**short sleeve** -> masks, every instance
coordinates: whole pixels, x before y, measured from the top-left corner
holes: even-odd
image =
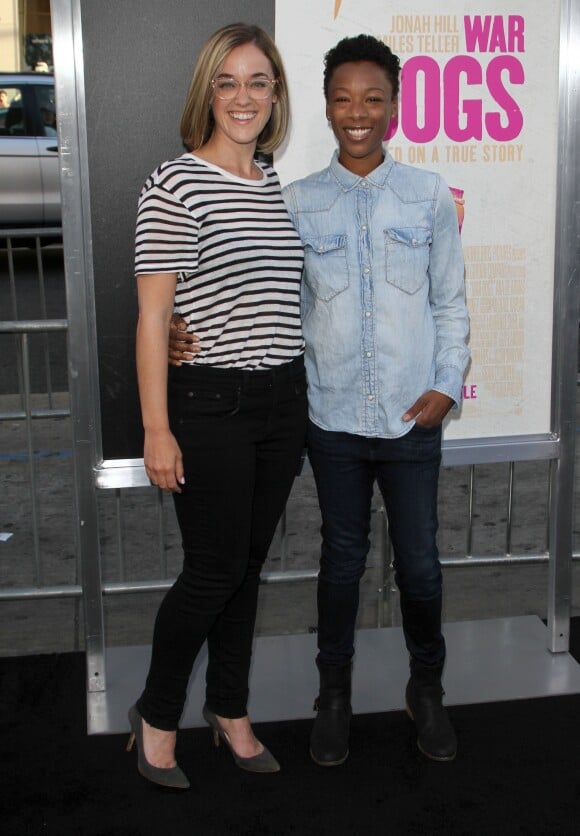
[[[282,190],[282,195],[287,211],[296,230],[299,232],[299,217],[297,209],[298,209],[296,195],[294,187],[292,183],[285,186]]]
[[[188,209],[181,200],[168,190],[154,183],[148,182],[144,187],[139,199],[138,206],[136,231],[135,266],[136,275],[156,273],[175,273],[189,275],[197,271],[198,263],[198,225]]]

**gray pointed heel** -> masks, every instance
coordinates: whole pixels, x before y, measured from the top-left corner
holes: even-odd
[[[252,757],[241,757],[234,750],[227,734],[222,728],[216,715],[204,706],[202,712],[204,718],[212,730],[215,747],[219,746],[220,740],[224,743],[229,750],[237,766],[247,771],[258,773],[274,773],[280,771],[280,765],[265,746],[263,752]]]
[[[143,729],[142,718],[135,705],[130,708],[128,714],[129,722],[132,730],[125,750],[131,751],[135,742],[137,743],[138,763],[138,771],[146,779],[154,783],[168,788],[181,789],[190,789],[190,782],[179,766],[168,768],[155,767],[147,761],[144,754],[143,739]]]

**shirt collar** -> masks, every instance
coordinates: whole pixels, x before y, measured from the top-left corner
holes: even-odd
[[[346,169],[338,160],[338,150],[335,150],[330,165],[330,170],[343,190],[346,191],[353,189],[363,180],[379,188],[384,188],[394,161],[385,147],[385,157],[381,165],[376,168],[363,178]]]

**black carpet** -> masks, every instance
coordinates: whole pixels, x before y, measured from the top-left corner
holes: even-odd
[[[253,775],[237,769],[227,751],[214,749],[208,728],[179,732],[178,760],[193,782],[190,792],[167,791],[149,784],[136,772],[136,754],[124,752],[126,736],[86,736],[84,656],[72,654],[0,659],[0,833],[4,836],[187,836],[394,836],[580,836],[580,695],[450,708],[460,745],[457,761],[447,764],[430,763],[417,751],[412,724],[403,712],[356,716],[353,720],[350,757],[342,767],[327,769],[316,767],[306,754],[310,721],[256,725],[256,730],[282,763],[281,774]],[[573,619],[571,653],[580,661],[580,619]]]

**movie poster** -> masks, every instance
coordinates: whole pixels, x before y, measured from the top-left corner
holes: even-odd
[[[326,121],[322,84],[323,54],[342,37],[363,32],[382,38],[401,59],[402,69],[398,123],[387,144],[396,161],[439,171],[452,189],[462,224],[462,236],[466,266],[466,289],[471,318],[472,363],[465,382],[460,413],[452,415],[445,432],[445,438],[481,438],[550,432],[551,367],[556,196],[560,3],[516,0],[507,7],[498,3],[449,0],[440,5],[427,0],[413,0],[401,6],[372,0],[276,0],[276,37],[288,72],[293,112],[292,129],[284,149],[276,155],[276,166],[283,184],[326,166],[336,145]]]

